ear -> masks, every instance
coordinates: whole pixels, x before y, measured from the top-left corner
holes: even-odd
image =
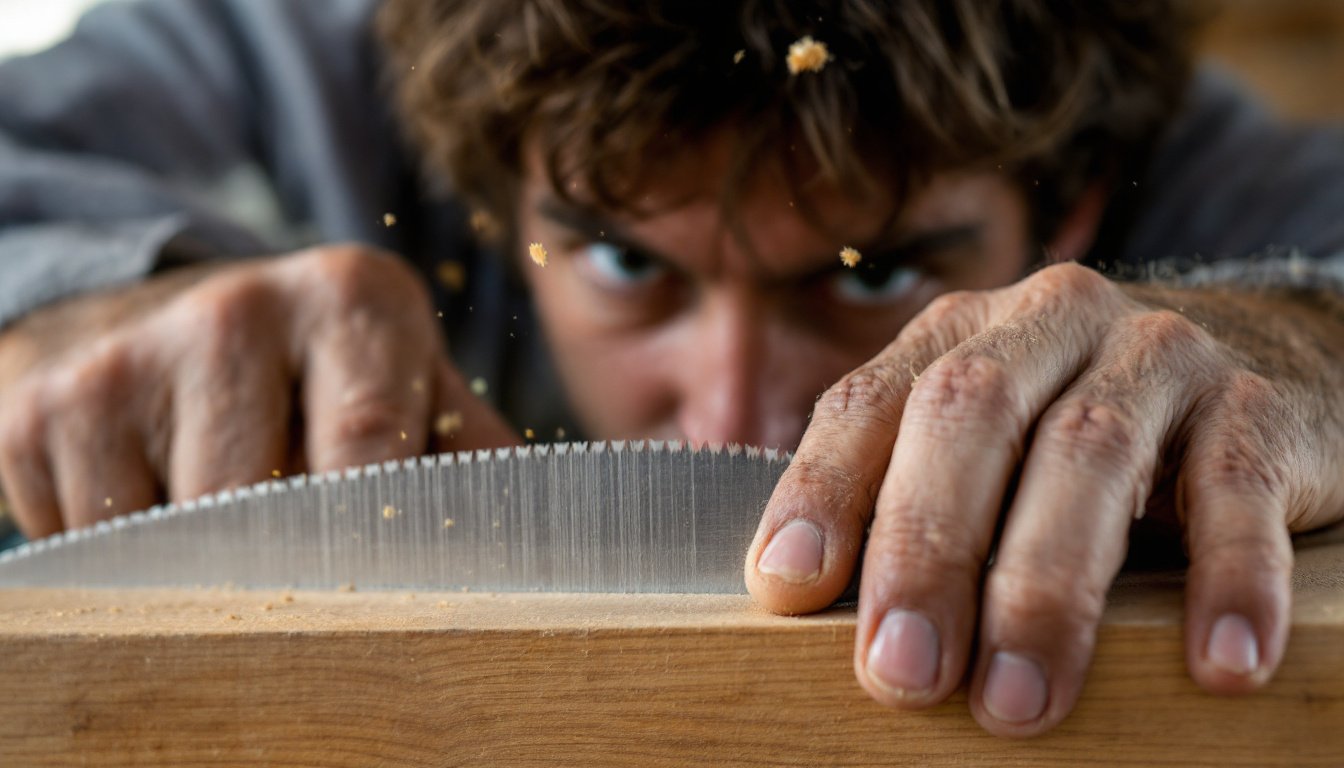
[[[1102,182],[1094,181],[1086,187],[1073,207],[1061,222],[1046,248],[1047,260],[1051,263],[1057,263],[1081,260],[1092,247],[1108,201],[1108,195]]]

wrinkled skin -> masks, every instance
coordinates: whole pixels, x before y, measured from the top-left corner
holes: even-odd
[[[823,182],[792,192],[766,171],[749,186],[740,210],[744,238],[725,221],[715,196],[731,143],[721,140],[668,169],[644,200],[686,200],[637,216],[560,203],[536,169],[525,186],[520,207],[521,240],[546,242],[556,256],[550,267],[525,270],[572,402],[595,437],[682,437],[695,443],[744,442],[798,448],[769,504],[746,559],[745,579],[754,598],[773,612],[804,613],[825,608],[863,571],[854,667],[860,684],[882,704],[915,709],[942,701],[969,678],[971,712],[988,731],[1005,736],[1037,735],[1064,719],[1080,693],[1109,586],[1127,555],[1131,522],[1148,508],[1188,551],[1187,665],[1195,681],[1215,694],[1251,691],[1269,680],[1283,653],[1288,625],[1291,534],[1332,523],[1344,512],[1340,412],[1344,329],[1316,307],[1246,292],[1122,286],[1073,263],[1058,263],[1021,278],[1030,261],[1026,205],[1008,182],[991,174],[945,174],[900,206],[890,231],[882,228],[895,203],[878,195],[854,199]],[[916,242],[928,238],[951,246],[918,251],[883,284],[859,286],[837,261],[842,245]],[[1093,194],[1082,201],[1046,248],[1057,263],[1080,257],[1089,246],[1101,207]],[[823,226],[802,218],[794,195],[809,201]],[[970,242],[940,235],[970,228],[978,234]]]

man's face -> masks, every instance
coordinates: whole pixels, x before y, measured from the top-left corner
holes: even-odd
[[[551,256],[545,269],[524,265],[545,334],[575,413],[591,437],[601,439],[646,438],[796,447],[816,397],[839,378],[876,355],[934,296],[953,290],[993,288],[1013,282],[1028,265],[1029,227],[1024,199],[1006,179],[991,174],[942,175],[910,197],[899,212],[884,194],[856,200],[832,185],[816,183],[803,190],[790,189],[775,169],[751,177],[738,198],[738,232],[720,210],[721,187],[735,144],[724,135],[675,162],[643,191],[654,201],[674,199],[680,202],[642,217],[563,203],[551,190],[537,162],[523,183],[518,220],[524,256],[527,243],[542,242]],[[838,254],[845,245],[861,251],[858,268],[844,267]],[[814,221],[805,217],[803,203],[812,206]]]

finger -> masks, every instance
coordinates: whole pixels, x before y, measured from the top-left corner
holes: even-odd
[[[1263,435],[1279,434],[1292,420],[1267,382],[1257,376],[1247,375],[1235,379],[1223,404],[1213,407],[1194,433],[1181,472],[1179,498],[1185,519],[1190,561],[1186,591],[1186,654],[1189,671],[1197,683],[1213,693],[1242,693],[1260,687],[1270,679],[1281,660],[1288,635],[1293,555],[1287,524],[1290,451],[1270,443]]]
[[[34,391],[6,394],[6,417],[0,427],[0,484],[14,520],[27,538],[35,539],[54,534],[63,530],[58,497],[47,454],[46,426],[40,396]]]
[[[159,487],[155,473],[144,453],[143,441],[138,430],[106,402],[100,404],[95,400],[64,415],[52,431],[51,450],[57,488],[65,526],[72,529],[90,526],[99,521],[151,507],[158,501]]]
[[[941,296],[905,327],[896,340],[872,361],[839,381],[817,400],[809,426],[794,457],[771,496],[746,559],[746,584],[753,597],[767,609],[779,613],[802,613],[825,608],[843,592],[850,581],[896,437],[906,399],[914,379],[933,360],[984,325],[986,309],[982,300],[970,294],[954,293]]]
[[[188,345],[180,354],[172,387],[172,430],[165,471],[170,499],[179,501],[287,473],[286,460],[290,443],[292,385],[285,341],[272,330],[282,325],[271,296],[260,286],[239,281],[219,283],[193,300],[187,335]]]
[[[969,698],[973,714],[986,729],[998,735],[1023,736],[1040,733],[1062,720],[1075,704],[1085,679],[1108,589],[1124,561],[1130,524],[1145,508],[1158,472],[1158,463],[1179,415],[1185,413],[1201,385],[1198,371],[1210,344],[1204,331],[1175,313],[1154,313],[1131,319],[1089,370],[1041,415],[984,589],[978,655]],[[1153,366],[1160,365],[1167,373],[1157,376]]]
[[[958,686],[968,662],[975,630],[982,572],[1010,484],[1024,451],[1024,442],[1037,417],[1085,365],[1097,341],[1091,329],[1078,329],[1050,313],[1013,318],[966,341],[929,368],[914,386],[901,423],[901,432],[881,491],[864,565],[854,662],[860,683],[880,702],[898,706],[924,706],[942,700]]]
[[[433,440],[431,444],[435,452],[470,450],[518,445],[522,442],[517,434],[492,407],[474,394],[460,373],[445,360],[440,359],[436,366],[435,408],[431,411]]]
[[[356,309],[324,323],[310,347],[303,377],[306,428],[306,451],[311,471],[319,472],[419,455],[427,444],[429,397],[414,391],[416,382],[433,382],[437,339],[426,325],[370,309]]]

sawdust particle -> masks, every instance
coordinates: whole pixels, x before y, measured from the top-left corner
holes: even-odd
[[[436,275],[441,284],[451,292],[458,293],[464,289],[466,277],[465,268],[461,262],[449,260],[439,263],[436,269]]]
[[[408,441],[408,435],[405,430],[401,430],[399,433],[401,441]]]
[[[104,500],[104,504],[106,508],[111,508],[113,504],[113,501],[111,497],[106,497]]]
[[[484,396],[488,391],[488,385],[484,378],[476,377],[470,383],[470,388],[473,394],[480,396]]]
[[[423,393],[425,388],[425,382],[423,377],[415,377],[411,383],[411,388],[413,392],[419,393]]]
[[[123,609],[119,606],[110,606],[106,609],[108,613],[117,614],[121,614]]]
[[[442,437],[447,437],[461,430],[463,426],[463,418],[461,413],[456,411],[442,413],[438,416],[435,423],[435,430],[438,435]]]
[[[397,224],[397,217],[390,212],[383,215],[383,223],[385,227],[390,228]]]
[[[472,212],[469,219],[469,224],[472,230],[479,235],[489,238],[494,236],[498,231],[498,225],[494,217],[485,210],[477,209]]]
[[[271,473],[273,478],[279,478],[283,475],[279,469],[273,469]]]
[[[453,527],[455,523],[454,519],[450,518],[446,518],[443,522],[443,528],[447,529]]]
[[[529,245],[528,250],[530,257],[534,263],[541,267],[545,267],[548,262],[548,253],[544,246],[539,242],[534,242]]]
[[[862,256],[858,249],[847,246],[841,249],[839,256],[842,263],[849,268],[854,268],[861,262]]]
[[[382,510],[382,517],[389,520],[396,517],[401,513],[392,505],[385,505]]]
[[[786,59],[786,63],[790,74],[797,75],[805,71],[820,72],[831,58],[825,43],[815,40],[809,36],[805,36],[790,45]]]
[[[353,583],[347,583],[338,587],[338,591],[344,593],[353,593],[357,590]]]
[[[236,614],[228,614],[227,620],[233,621],[237,621],[242,620],[240,616]]]
[[[273,611],[274,607],[273,603],[268,602],[262,605],[262,611]]]
[[[535,434],[534,430],[530,428],[526,428],[524,431],[525,438],[530,440],[535,438]]]
[[[295,602],[295,599],[293,595],[287,593],[281,596],[282,602],[287,604],[291,604]]]
[[[734,53],[733,58],[733,63],[738,64],[745,58],[746,52],[743,48]]]
[[[562,427],[555,430],[556,439],[562,440],[566,438],[566,430]]]
[[[492,528],[497,529],[501,527],[500,521],[496,520],[492,522]]]

